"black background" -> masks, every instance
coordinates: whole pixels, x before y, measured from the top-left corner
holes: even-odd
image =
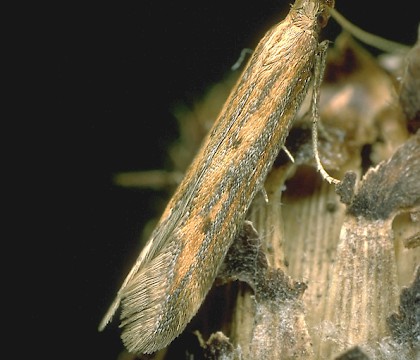
[[[25,17],[8,33],[22,36],[14,45],[21,55],[16,57],[18,79],[10,92],[18,91],[19,104],[10,121],[18,128],[17,137],[10,149],[11,153],[20,156],[13,164],[19,173],[14,182],[18,189],[13,195],[13,209],[9,212],[18,214],[18,221],[10,241],[18,247],[15,265],[22,271],[22,275],[13,270],[17,279],[14,283],[23,294],[18,296],[12,291],[10,308],[7,312],[24,316],[10,335],[22,345],[13,349],[30,357],[39,351],[43,358],[115,359],[122,348],[116,321],[103,333],[97,333],[97,325],[140,249],[139,238],[145,221],[158,213],[157,199],[162,200],[165,195],[149,190],[136,191],[118,188],[112,182],[112,176],[121,171],[153,169],[165,166],[167,146],[177,137],[176,121],[172,113],[173,106],[180,102],[190,104],[201,96],[209,85],[222,79],[245,47],[253,48],[266,30],[282,18],[289,2],[283,0],[245,1],[179,1],[167,3],[145,0],[134,3],[63,4],[42,8],[24,9]],[[365,9],[365,1],[341,1],[336,6],[347,18],[362,28],[386,38],[411,44],[415,41],[419,18],[416,10],[378,2],[380,9]],[[332,20],[324,36],[332,40],[340,30]]]

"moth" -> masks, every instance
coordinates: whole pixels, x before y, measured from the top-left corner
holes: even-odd
[[[99,327],[102,331],[120,306],[122,341],[130,353],[152,353],[170,344],[184,329],[198,310],[214,281],[228,249],[243,224],[248,209],[255,195],[262,190],[264,181],[285,141],[297,112],[307,92],[319,55],[319,33],[329,20],[329,8],[334,6],[334,0],[296,0],[285,19],[266,33],[257,46],[195,158],[168,204],[151,236],[122,285]]]

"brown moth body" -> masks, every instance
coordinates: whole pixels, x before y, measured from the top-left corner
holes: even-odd
[[[266,176],[285,141],[297,112],[306,94],[317,56],[320,29],[327,23],[329,7],[333,6],[332,1],[314,0],[297,0],[284,20],[268,32],[259,43],[206,139],[168,205],[152,235],[123,284],[99,328],[103,329],[119,306],[121,310],[122,339],[128,351],[136,353],[151,353],[166,346],[181,333],[199,308],[212,285],[227,251],[241,227],[248,209],[257,192],[261,190]]]

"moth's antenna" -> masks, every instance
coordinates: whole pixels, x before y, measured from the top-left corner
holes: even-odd
[[[352,23],[348,20],[335,9],[329,9],[331,15],[338,24],[356,38],[366,44],[374,47],[385,52],[394,53],[405,53],[409,51],[410,47],[403,44],[386,39],[368,32],[358,27]]]

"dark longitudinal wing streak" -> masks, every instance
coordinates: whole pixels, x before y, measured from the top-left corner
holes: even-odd
[[[187,214],[187,210],[201,179],[207,168],[207,164],[211,162],[214,156],[222,143],[227,136],[217,137],[217,140],[210,151],[205,163],[201,164],[199,173],[193,179],[192,186],[179,186],[186,190],[185,193],[179,197],[180,200],[176,203],[173,209],[171,209],[170,214],[166,219],[161,220],[138,257],[133,267],[127,275],[114,300],[100,323],[98,328],[101,332],[111,320],[113,316],[119,307],[121,302],[121,298],[127,285],[138,272],[143,268],[158,254],[166,247],[168,247],[171,241],[171,234],[174,230]],[[226,127],[224,131],[226,135],[238,117],[241,115],[240,110],[231,120]],[[189,179],[187,175],[184,179]]]

